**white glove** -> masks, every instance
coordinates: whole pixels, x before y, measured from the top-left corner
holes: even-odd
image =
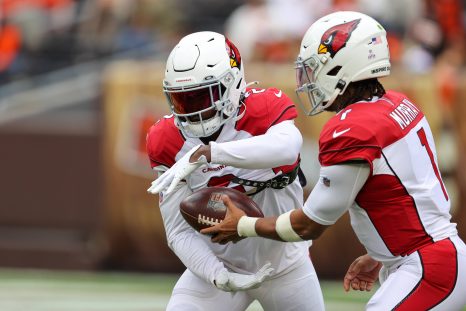
[[[191,174],[195,170],[199,167],[203,165],[208,163],[206,156],[201,156],[197,161],[193,163],[189,162],[191,155],[201,147],[201,145],[197,145],[188,152],[180,159],[169,169],[155,180],[152,183],[151,187],[146,190],[150,193],[156,194],[162,191],[168,187],[166,193],[170,193],[182,179]]]
[[[259,270],[255,274],[249,275],[229,272],[225,269],[221,271],[215,280],[216,287],[224,291],[230,292],[243,291],[256,288],[260,286],[262,282],[266,280],[274,270],[271,266],[271,263],[267,263]]]

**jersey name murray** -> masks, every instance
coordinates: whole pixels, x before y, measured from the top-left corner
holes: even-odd
[[[401,103],[389,114],[397,123],[400,127],[402,129],[404,129],[410,125],[416,118],[419,115],[420,111],[419,109],[406,99],[403,99]]]

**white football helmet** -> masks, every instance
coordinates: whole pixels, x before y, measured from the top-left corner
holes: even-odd
[[[167,61],[163,87],[171,109],[175,117],[177,127],[188,137],[207,137],[218,131],[224,123],[236,117],[240,102],[241,93],[245,90],[246,84],[244,77],[244,69],[239,51],[229,40],[222,35],[214,32],[199,32],[183,37],[170,54]]]
[[[349,84],[356,81],[386,76],[390,74],[389,49],[384,28],[372,18],[362,13],[347,11],[343,11],[330,14],[319,19],[308,29],[302,41],[299,54],[296,63],[297,93],[299,100],[307,115],[315,115],[332,105],[337,96],[343,94]]]

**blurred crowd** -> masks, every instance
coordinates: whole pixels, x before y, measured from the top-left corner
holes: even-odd
[[[465,0],[228,0],[194,0],[190,1],[176,0],[0,0],[0,83],[21,77],[39,74],[91,59],[100,59],[127,51],[135,51],[140,55],[151,56],[164,55],[180,37],[192,31],[211,30],[226,33],[237,45],[247,61],[292,62],[297,52],[300,39],[310,24],[321,16],[336,10],[356,10],[371,15],[381,22],[388,32],[393,63],[402,65],[409,72],[424,73],[433,69],[438,63],[442,64],[442,75],[454,76],[457,69],[465,65]]]
[[[158,36],[167,28],[171,27],[168,20],[162,17],[166,10],[165,1],[119,0],[0,0],[0,83],[23,77],[28,77],[66,67],[74,64],[97,59],[104,59],[110,56],[127,51],[137,51],[147,55],[155,53],[154,47],[156,43],[166,42]]]

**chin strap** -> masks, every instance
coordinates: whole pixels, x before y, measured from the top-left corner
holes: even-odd
[[[260,83],[257,81],[253,81],[249,83],[247,83],[242,89],[241,87],[241,92],[242,92],[248,87],[252,85],[256,85]]]
[[[238,115],[232,118],[232,121],[235,122],[239,120],[245,115],[246,109],[247,108],[243,101],[241,100],[240,99],[240,104],[238,108],[239,111],[242,105],[243,107],[244,105],[244,108],[241,114]]]

